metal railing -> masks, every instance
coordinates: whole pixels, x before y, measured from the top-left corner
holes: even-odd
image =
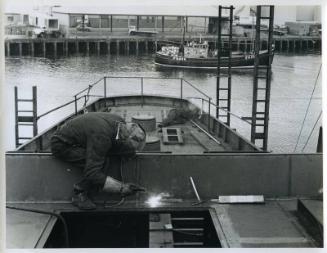
[[[85,110],[89,104],[89,100],[91,97],[104,98],[108,97],[108,94],[110,94],[110,90],[108,90],[108,85],[110,80],[117,79],[128,79],[130,80],[135,79],[139,83],[139,87],[140,91],[136,94],[142,96],[142,104],[144,104],[144,96],[149,94],[144,91],[144,84],[146,80],[170,80],[179,81],[179,92],[177,98],[184,99],[188,100],[189,97],[184,96],[185,91],[185,87],[190,87],[193,92],[199,93],[204,101],[209,101],[208,106],[208,113],[210,113],[210,108],[212,104],[212,98],[205,93],[194,85],[188,81],[183,78],[171,78],[149,77],[139,77],[117,76],[106,76],[101,78],[84,89],[73,95],[73,100],[70,101],[64,104],[54,108],[42,114],[37,117],[38,120],[48,115],[53,112],[57,111],[74,103],[75,114],[77,115],[79,110]],[[90,95],[91,92],[96,86],[103,85],[103,93],[99,95]],[[84,98],[83,106],[79,109],[78,102]],[[208,120],[208,127],[210,130],[210,120]],[[126,93],[121,95],[127,95]],[[175,95],[171,97],[176,97]]]

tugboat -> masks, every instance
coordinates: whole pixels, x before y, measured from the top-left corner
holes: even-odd
[[[155,64],[166,67],[194,68],[201,69],[216,69],[218,64],[217,60],[218,54],[222,54],[220,66],[223,68],[227,68],[228,64],[228,55],[224,52],[219,52],[216,50],[209,50],[209,45],[207,41],[202,42],[198,43],[193,41],[181,46],[174,45],[170,45],[162,46],[160,51],[156,52],[155,59]],[[236,52],[232,52],[231,63],[231,68],[253,68],[255,56],[253,52],[247,53],[238,51]],[[263,50],[259,52],[260,65],[268,65],[269,57],[268,50]]]

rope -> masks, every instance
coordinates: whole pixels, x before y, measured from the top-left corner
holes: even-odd
[[[305,116],[302,122],[300,133],[299,133],[295,147],[293,151],[294,154],[296,150],[299,143],[300,137],[301,137],[304,126],[305,120],[306,120],[310,105],[311,105],[312,98],[317,85],[318,78],[319,78],[322,66],[322,64],[320,64],[320,66],[318,74],[315,81],[315,84],[310,97],[309,103],[306,110]]]
[[[313,132],[322,114],[322,111],[321,111],[312,129],[304,146],[302,149],[302,153],[303,152],[305,148],[308,143],[309,139],[310,139]]]

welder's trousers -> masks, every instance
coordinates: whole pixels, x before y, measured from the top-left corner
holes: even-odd
[[[71,163],[76,167],[83,169],[83,179],[79,182],[74,185],[74,192],[76,193],[93,190],[100,190],[102,189],[106,179],[106,175],[100,169],[93,171],[86,171],[85,165],[86,163],[86,149],[77,145],[72,144],[65,141],[55,136],[51,137],[51,149],[53,155],[61,160]]]

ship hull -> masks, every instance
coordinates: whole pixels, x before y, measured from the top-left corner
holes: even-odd
[[[217,58],[213,57],[209,58],[190,58],[180,59],[182,58],[177,59],[171,56],[160,54],[162,53],[156,53],[155,60],[155,64],[166,67],[187,68],[211,69],[215,69],[218,65]],[[253,68],[254,64],[254,55],[233,55],[231,59],[231,68]],[[268,65],[269,61],[269,55],[267,51],[260,53],[260,65]],[[221,57],[220,64],[221,68],[228,68],[228,57]]]

